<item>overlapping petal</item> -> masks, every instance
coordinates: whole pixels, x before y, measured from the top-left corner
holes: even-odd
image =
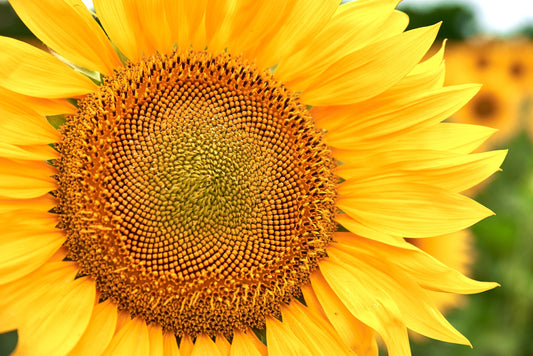
[[[382,93],[408,74],[420,61],[432,44],[438,31],[439,26],[435,25],[430,27],[415,29],[400,34],[368,45],[345,56],[337,61],[332,63],[309,83],[307,88],[302,89],[301,100],[308,105],[319,106],[344,105],[355,103],[368,99]],[[411,54],[405,57],[406,52]]]
[[[102,355],[119,355],[144,356],[149,354],[150,346],[150,339],[147,326],[145,321],[139,318],[125,320],[125,323],[112,338],[109,344]]]
[[[108,300],[95,305],[90,321],[83,335],[73,349],[69,353],[70,356],[84,356],[99,355],[106,349],[114,335],[117,321],[117,307]]]
[[[12,91],[25,95],[30,96],[49,99],[75,97],[83,95],[93,91],[97,87],[91,80],[79,73],[74,71],[52,55],[23,42],[7,37],[0,37],[0,46],[2,50],[0,53],[0,86]]]
[[[27,27],[40,39],[47,45],[66,59],[80,66],[106,74],[111,74],[115,68],[121,65],[120,61],[107,37],[81,0],[41,0],[37,1],[27,0],[10,0],[10,3]]]
[[[142,30],[142,25],[139,20],[139,16],[135,5],[135,1],[129,0],[118,0],[114,1],[100,0],[94,0],[94,6],[98,17],[114,45],[131,61],[137,61],[144,55],[152,55],[154,50]]]
[[[64,355],[72,349],[85,331],[89,322],[95,301],[95,283],[87,278],[74,279],[77,269],[76,264],[63,262],[49,262],[25,277],[4,285],[0,289],[0,325],[6,330],[18,328],[19,342],[14,355],[40,354],[45,355]]]

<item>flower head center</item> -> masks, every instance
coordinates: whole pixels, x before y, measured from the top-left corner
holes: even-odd
[[[81,273],[95,278],[102,299],[111,299],[133,316],[139,316],[177,334],[220,333],[231,334],[235,328],[262,327],[266,316],[279,314],[279,304],[299,294],[299,288],[324,252],[335,225],[334,161],[307,111],[295,95],[276,82],[271,75],[228,55],[215,56],[202,52],[175,53],[167,56],[157,55],[128,66],[105,81],[98,91],[81,100],[79,112],[68,119],[62,130],[58,177],[61,226],[66,232],[70,257],[79,263]]]
[[[499,110],[498,99],[493,93],[489,92],[480,92],[473,100],[472,106],[475,116],[482,120],[491,121],[498,114]]]

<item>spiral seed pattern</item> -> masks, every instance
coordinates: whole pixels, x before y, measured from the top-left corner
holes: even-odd
[[[98,91],[80,100],[78,114],[69,117],[62,129],[61,157],[57,162],[59,169],[58,211],[61,215],[61,226],[66,232],[69,257],[79,263],[81,273],[95,278],[101,299],[111,299],[133,316],[139,316],[179,335],[204,333],[232,335],[233,330],[249,327],[263,328],[266,315],[279,315],[279,305],[298,295],[300,285],[308,280],[309,272],[316,268],[335,227],[335,163],[306,109],[298,101],[298,97],[282,86],[267,72],[260,72],[252,65],[228,55],[211,55],[204,52],[175,53],[166,56],[157,55],[129,65],[105,81]]]

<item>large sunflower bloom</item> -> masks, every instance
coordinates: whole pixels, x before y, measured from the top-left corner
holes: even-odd
[[[52,50],[53,55],[11,38],[0,38],[1,206],[4,232],[0,240],[0,331],[19,329],[18,355],[260,355],[305,355],[342,354],[377,355],[377,335],[384,341],[390,355],[410,355],[407,329],[447,342],[468,344],[467,340],[446,321],[427,292],[475,293],[492,288],[497,284],[472,281],[403,240],[441,235],[464,229],[493,213],[460,193],[497,171],[506,152],[471,153],[494,131],[483,127],[441,122],[476,94],[478,85],[444,86],[443,50],[421,63],[436,36],[438,25],[404,32],[409,19],[395,8],[397,1],[361,0],[341,5],[339,0],[236,1],[232,0],[164,1],[95,0],[94,5],[102,28],[79,0],[10,0],[13,7],[34,34]],[[61,130],[55,130],[46,120],[66,115]]]

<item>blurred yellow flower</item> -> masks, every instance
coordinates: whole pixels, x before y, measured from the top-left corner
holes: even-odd
[[[512,87],[502,88],[502,83],[495,77],[485,79],[482,88],[476,97],[463,108],[453,115],[452,120],[456,122],[478,125],[485,125],[499,130],[489,140],[490,145],[499,146],[508,141],[517,134],[521,127],[520,120],[523,101],[519,91]]]
[[[79,0],[10,0],[13,7],[32,32],[54,51],[54,55],[5,36],[0,38],[1,185],[0,196],[4,233],[0,239],[0,332],[18,329],[19,339],[16,353],[23,355],[293,355],[377,355],[376,334],[383,339],[390,355],[410,355],[407,329],[445,342],[470,343],[444,319],[429,292],[476,293],[495,287],[495,283],[473,281],[406,242],[404,238],[426,238],[460,231],[493,213],[460,193],[497,172],[506,152],[472,153],[493,131],[484,127],[441,123],[476,94],[478,85],[444,86],[443,50],[422,62],[437,33],[438,25],[404,32],[409,19],[395,8],[397,1],[362,0],[340,5],[338,0],[253,1],[249,0],[152,1],[94,0],[101,27]],[[58,132],[46,120],[64,114],[66,122]]]
[[[481,38],[474,38],[462,43],[454,43],[449,46],[450,50],[446,60],[447,67],[446,84],[454,85],[465,81],[476,82],[483,84],[479,94],[462,109],[452,116],[452,121],[456,122],[488,126],[499,130],[487,143],[489,147],[500,146],[514,137],[521,128],[524,109],[528,95],[526,90],[531,70],[525,59],[528,55],[530,44],[526,41],[510,41]]]

